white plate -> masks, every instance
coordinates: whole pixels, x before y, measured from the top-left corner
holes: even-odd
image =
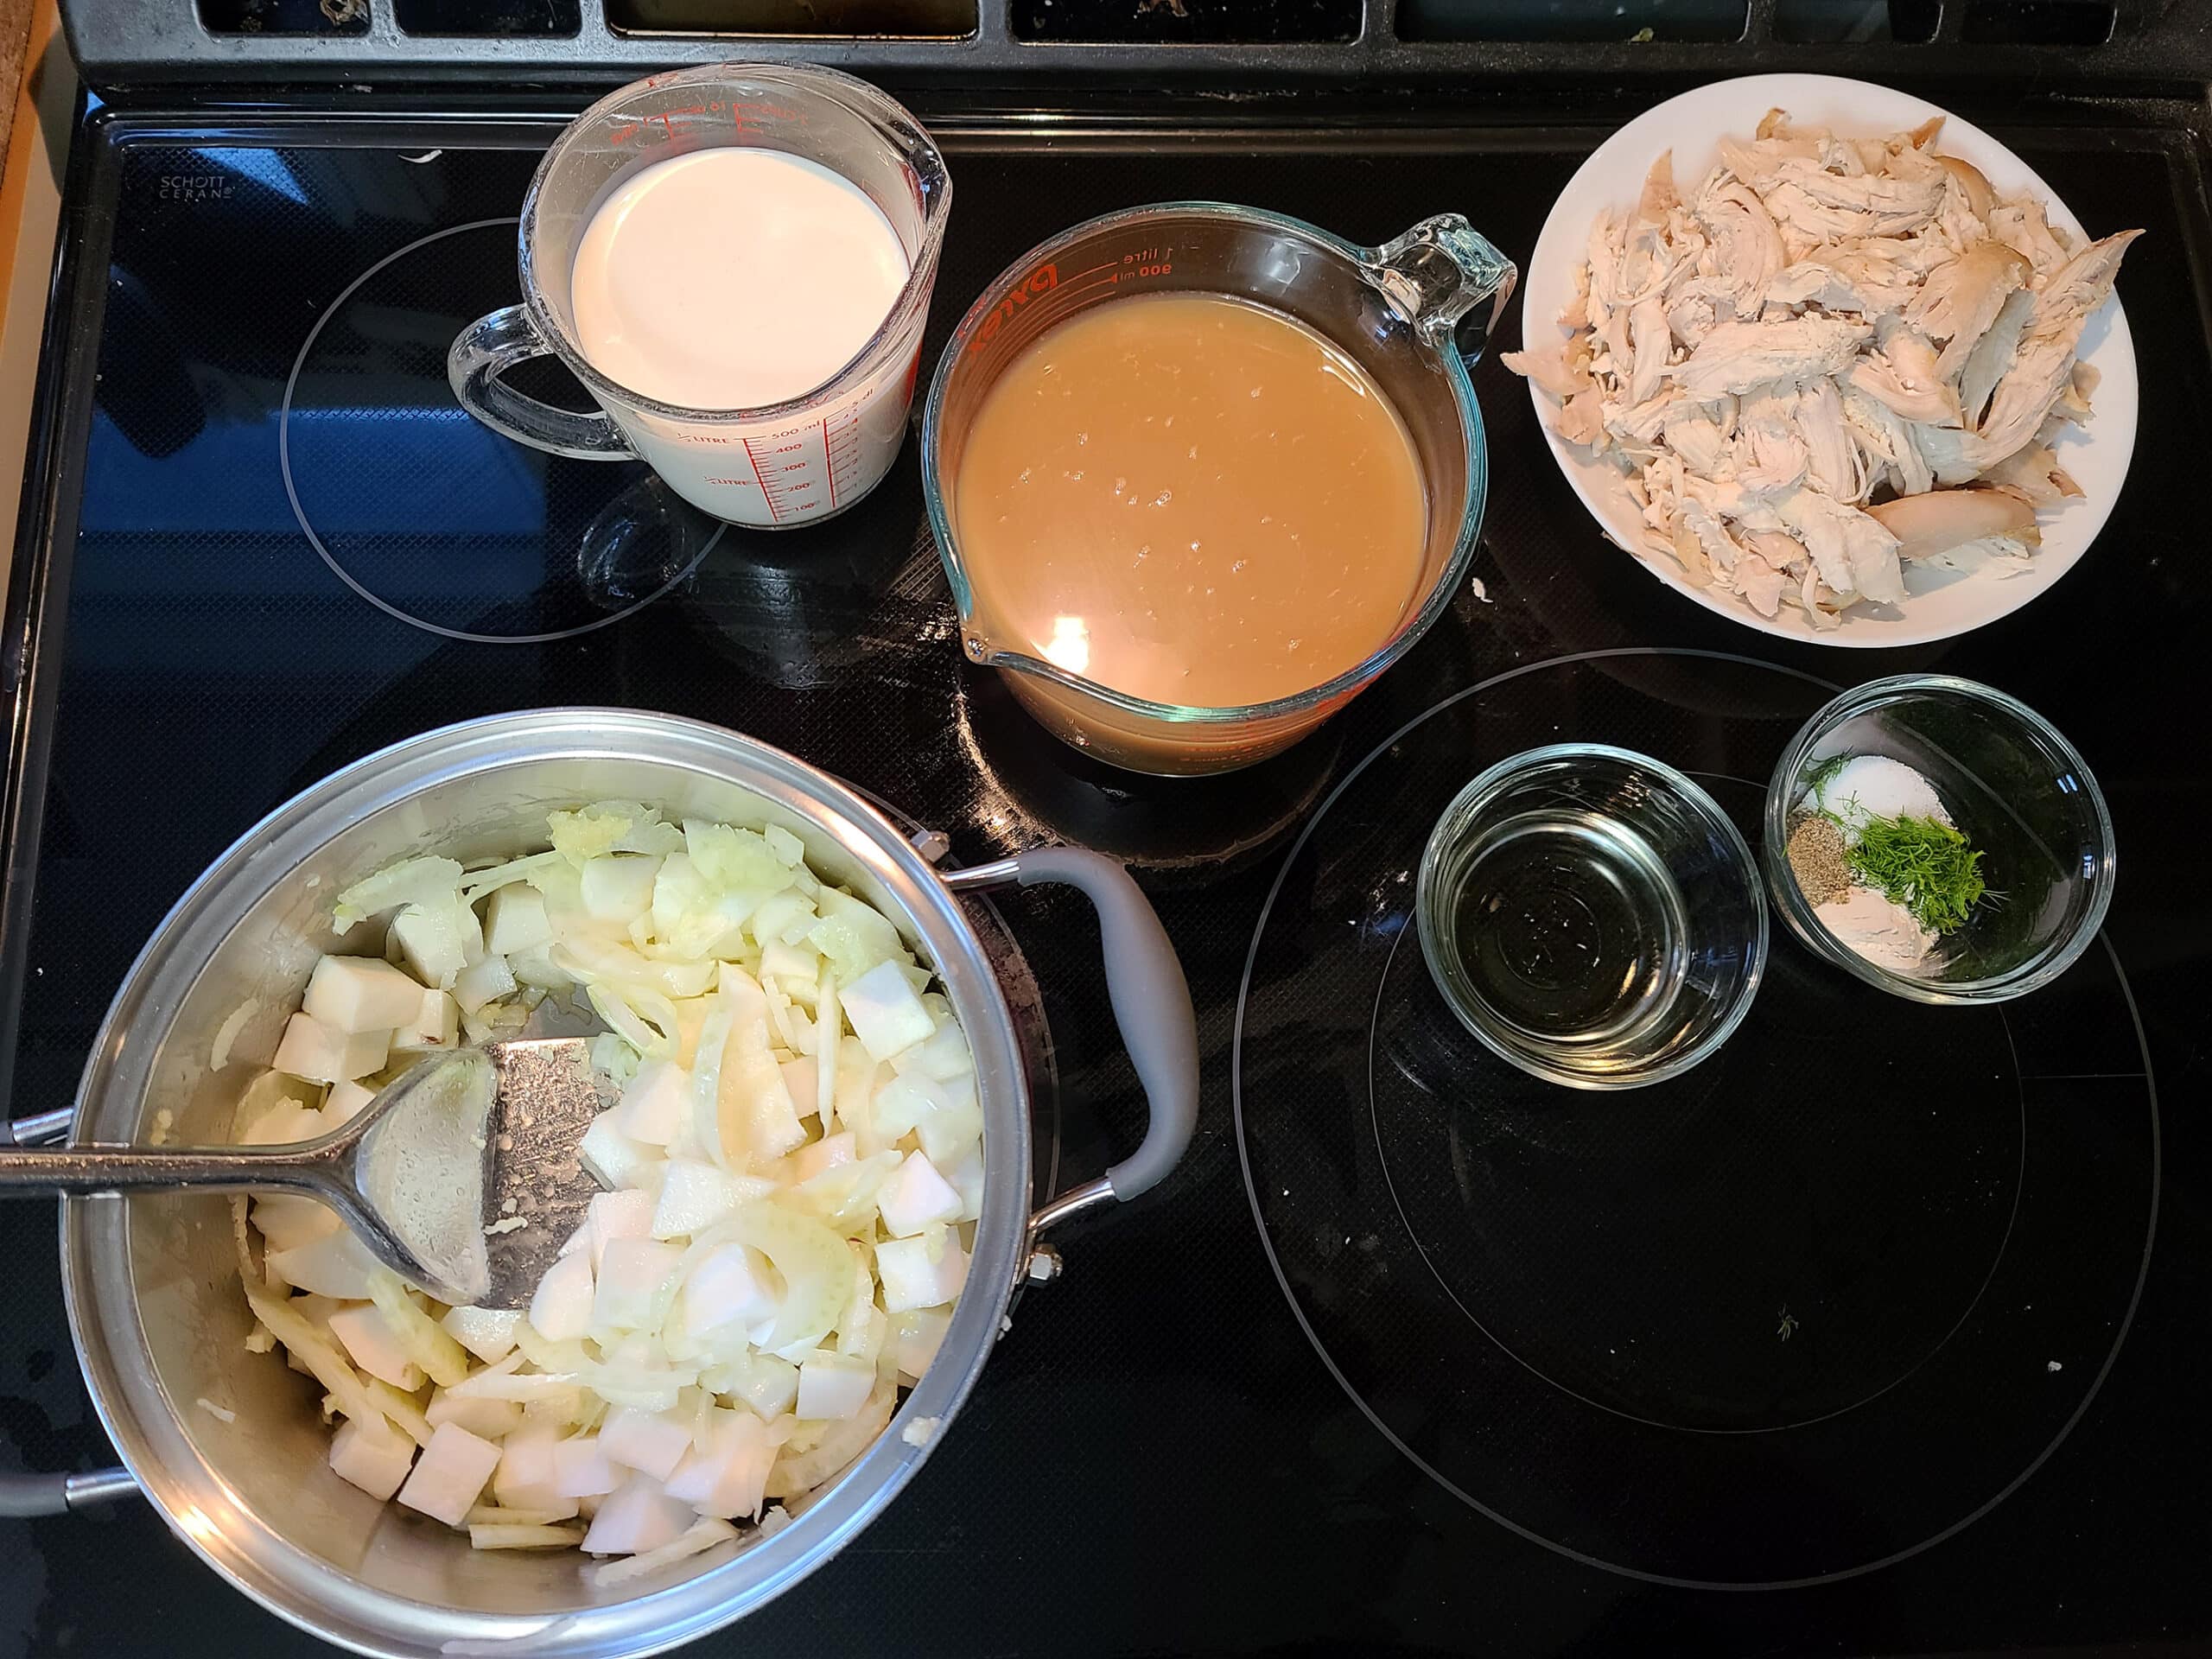
[[[1937,148],[1977,166],[2001,195],[2029,192],[2046,202],[2050,223],[2084,234],[2081,222],[2021,159],[1978,128],[1904,92],[1849,79],[1808,74],[1770,74],[1718,82],[1662,103],[1614,133],[1579,169],[1551,210],[1529,264],[1524,290],[1523,340],[1534,346],[1566,337],[1554,319],[1571,302],[1590,226],[1602,209],[1630,208],[1654,159],[1671,148],[1675,179],[1687,190],[1715,163],[1721,136],[1750,136],[1768,109],[1784,108],[1793,122],[1855,137],[1884,136],[1944,115]],[[1776,635],[1842,646],[1893,647],[1951,638],[2005,616],[2047,590],[2079,560],[2106,521],[2125,480],[2137,432],[2139,392],[2136,357],[2125,315],[2116,296],[2088,323],[2079,354],[2102,375],[2092,397],[2094,420],[2063,436],[2057,452],[2086,497],[2041,512],[2043,543],[2025,574],[1963,573],[1910,563],[1904,568],[1908,600],[1899,607],[1853,606],[1834,629],[1815,630],[1796,607],[1785,603],[1777,619],[1763,618],[1739,596],[1694,586],[1670,559],[1632,554],[1655,576],[1706,607],[1744,625]],[[1643,528],[1640,513],[1617,469],[1560,439],[1549,425],[1556,406],[1531,383],[1529,391],[1553,453],[1577,493],[1616,543],[1634,548]]]

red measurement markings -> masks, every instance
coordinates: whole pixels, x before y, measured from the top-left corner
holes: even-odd
[[[779,522],[781,518],[780,505],[776,493],[771,491],[766,480],[761,474],[759,460],[753,450],[752,439],[743,439],[743,446],[757,486],[760,489],[769,511],[772,523]]]
[[[773,434],[767,449],[765,476],[774,482],[780,507],[791,517],[803,517],[819,512],[823,505],[816,493],[821,483],[808,454],[813,435],[803,427]]]
[[[830,456],[830,443],[828,416],[824,415],[820,424],[824,468],[828,478],[829,502],[833,511],[836,504],[836,488],[835,467]]]

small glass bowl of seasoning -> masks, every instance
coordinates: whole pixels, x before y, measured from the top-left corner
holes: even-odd
[[[1874,681],[1834,698],[1802,728],[1778,763],[1766,795],[1764,860],[1770,890],[1788,926],[1817,955],[1885,991],[1928,1003],[1984,1003],[2019,996],[2050,982],[2087,950],[2108,908],[2116,864],[2110,818],[2096,782],[2074,747],[2042,717],[2007,694],[1964,678],[1915,675]]]
[[[1679,1075],[1716,1051],[1749,1011],[1769,949],[1766,906],[1756,862],[1741,834],[1712,798],[1680,772],[1649,757],[1611,747],[1573,743],[1531,750],[1491,766],[1455,796],[1430,836],[1419,870],[1415,914],[1423,957],[1442,995],[1467,1029],[1496,1053],[1543,1080],[1586,1089],[1630,1089]]]

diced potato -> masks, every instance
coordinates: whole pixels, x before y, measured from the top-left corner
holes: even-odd
[[[667,1163],[658,1200],[651,1218],[650,1236],[661,1239],[689,1237],[702,1232],[728,1217],[749,1193],[751,1178],[733,1177],[712,1165],[692,1160],[671,1159]]]
[[[502,1458],[499,1447],[453,1423],[438,1426],[397,1496],[399,1502],[452,1526],[461,1526]]]
[[[764,1500],[765,1484],[778,1446],[761,1420],[747,1412],[719,1408],[711,1410],[698,1442],[666,1481],[667,1496],[690,1504],[700,1513],[723,1518],[757,1516]]]
[[[560,1258],[545,1273],[534,1294],[529,1311],[529,1324],[548,1341],[565,1341],[582,1338],[591,1325],[594,1292],[594,1274],[588,1249]]]
[[[344,1033],[329,1028],[303,1012],[289,1017],[272,1063],[274,1070],[309,1080],[333,1084],[362,1077],[382,1069],[388,1055],[391,1034],[390,1028]]]
[[[455,1396],[442,1389],[434,1395],[426,1409],[426,1417],[434,1427],[450,1421],[487,1440],[499,1440],[522,1427],[523,1408],[515,1402]]]
[[[324,1132],[341,1127],[353,1119],[374,1100],[376,1091],[359,1081],[347,1080],[333,1084],[323,1107]]]
[[[649,1413],[630,1406],[612,1408],[600,1427],[601,1451],[610,1459],[665,1482],[693,1446],[690,1413]]]
[[[485,950],[504,957],[516,952],[537,950],[550,944],[554,938],[543,894],[526,884],[516,883],[496,889],[486,903],[483,921]]]
[[[379,1501],[390,1500],[408,1478],[416,1450],[415,1442],[379,1415],[342,1421],[333,1439],[329,1453],[329,1465],[340,1476]]]
[[[328,1132],[328,1122],[320,1112],[296,1100],[283,1099],[251,1122],[238,1137],[238,1144],[248,1146],[284,1145],[316,1139]]]
[[[900,1071],[913,1070],[933,1081],[950,1082],[973,1074],[972,1053],[960,1027],[948,1019],[925,1040],[891,1058],[893,1065]]]
[[[253,1200],[252,1220],[272,1250],[285,1251],[302,1248],[344,1228],[343,1220],[334,1211],[311,1197],[273,1194]]]
[[[643,1474],[634,1474],[601,1503],[582,1547],[591,1554],[635,1554],[662,1548],[683,1535],[697,1516],[691,1505],[668,1495],[660,1482]]]
[[[980,1140],[970,1145],[959,1160],[944,1171],[944,1176],[960,1195],[962,1202],[961,1220],[970,1221],[981,1217],[983,1184],[982,1147]]]
[[[587,1168],[603,1185],[612,1189],[639,1185],[643,1166],[657,1160],[659,1150],[635,1141],[621,1132],[615,1112],[602,1112],[594,1120],[579,1143],[579,1154]]]
[[[399,950],[402,962],[423,984],[448,989],[461,969],[483,954],[484,945],[480,926],[472,908],[457,901],[433,906],[411,905],[399,912],[391,925],[391,935]]]
[[[392,1052],[403,1054],[417,1054],[457,1046],[459,1009],[453,994],[439,988],[421,990],[419,1006],[411,1016],[399,1023],[393,1034]]]
[[[892,1319],[893,1353],[901,1375],[918,1380],[935,1358],[951,1320],[950,1309],[941,1307],[907,1309]]]
[[[328,1030],[350,1034],[391,1029],[411,1022],[420,1009],[423,988],[410,976],[379,958],[324,956],[316,962],[303,997],[302,1011]]]
[[[452,982],[452,999],[463,1014],[474,1014],[489,1003],[513,995],[518,984],[505,957],[488,952],[460,970]]]
[[[627,1087],[617,1109],[619,1130],[628,1138],[645,1146],[667,1147],[686,1124],[691,1110],[691,1075],[685,1068],[668,1060],[649,1060],[643,1063]]]
[[[733,1243],[715,1246],[697,1262],[688,1274],[680,1296],[682,1327],[694,1340],[737,1324],[747,1325],[774,1313],[778,1304],[765,1262],[743,1244]]]
[[[919,1376],[940,1347],[969,1268],[964,1226],[981,1207],[982,1164],[972,1053],[946,1000],[891,919],[804,868],[801,842],[788,832],[688,823],[680,830],[639,803],[608,802],[554,817],[554,851],[510,862],[469,888],[451,861],[419,860],[351,890],[364,912],[389,917],[381,958],[365,931],[353,956],[321,958],[273,1070],[250,1084],[235,1118],[262,1145],[316,1137],[368,1109],[376,1084],[432,1051],[513,1033],[552,989],[582,983],[607,1026],[593,1060],[623,1097],[588,1128],[577,1157],[603,1185],[527,1311],[439,1307],[402,1287],[327,1210],[289,1195],[257,1204],[268,1281],[246,1286],[260,1325],[321,1384],[334,1468],[353,1484],[469,1531],[487,1549],[569,1547],[632,1558],[598,1572],[645,1571],[734,1536],[729,1520],[760,1516],[769,1497],[808,1493],[858,1456],[890,1420],[899,1378]]]
[[[958,1220],[962,1207],[961,1197],[922,1151],[911,1152],[878,1192],[877,1204],[884,1228],[895,1237],[911,1236],[934,1224]]]
[[[425,1378],[420,1367],[410,1357],[387,1318],[373,1305],[348,1307],[331,1315],[329,1327],[354,1363],[367,1373],[409,1393],[421,1388]]]
[[[631,1189],[594,1195],[588,1206],[587,1219],[594,1274],[601,1273],[608,1245],[619,1239],[639,1239],[654,1237],[653,1224],[656,1213],[655,1195],[645,1191]]]
[[[554,1452],[561,1437],[555,1429],[524,1427],[508,1435],[502,1443],[502,1459],[493,1475],[493,1491],[502,1507],[534,1511],[557,1521],[577,1513],[577,1500],[557,1492]]]
[[[551,1449],[552,1487],[562,1497],[584,1498],[604,1496],[616,1491],[631,1471],[613,1463],[603,1452],[597,1433],[575,1436],[556,1443]]]
[[[799,1364],[799,1379],[794,1413],[801,1420],[844,1419],[856,1414],[867,1402],[876,1383],[875,1366],[870,1361],[831,1354],[811,1358]]]
[[[372,1277],[382,1266],[348,1230],[340,1229],[294,1249],[270,1251],[266,1262],[289,1286],[346,1300],[367,1300]]]
[[[582,898],[585,911],[594,922],[624,927],[651,911],[654,881],[662,863],[658,857],[631,854],[610,854],[587,859],[581,872]]]
[[[934,1034],[936,1026],[902,972],[896,960],[881,963],[840,988],[841,1006],[854,1032],[872,1059],[881,1062]]]
[[[856,1155],[854,1135],[849,1131],[825,1136],[800,1148],[791,1155],[791,1176],[794,1183],[804,1183],[830,1168],[854,1163]]]
[[[441,1322],[447,1331],[477,1358],[488,1363],[499,1361],[512,1351],[516,1344],[516,1331],[524,1318],[520,1311],[462,1306],[450,1308]]]
[[[731,1365],[715,1380],[724,1385],[716,1390],[740,1399],[763,1421],[772,1421],[791,1410],[795,1402],[798,1377],[797,1366],[774,1355],[753,1353]]]
[[[929,1237],[889,1239],[875,1247],[875,1269],[882,1288],[884,1308],[894,1315],[916,1308],[939,1306],[954,1300],[964,1283],[969,1257],[956,1242],[943,1239],[940,1251],[932,1256]]]

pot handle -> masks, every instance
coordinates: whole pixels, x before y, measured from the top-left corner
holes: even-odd
[[[118,1466],[80,1473],[13,1473],[0,1475],[0,1517],[31,1517],[63,1514],[138,1492],[137,1484],[127,1470]],[[22,1146],[49,1143],[66,1136],[73,1117],[73,1109],[61,1109],[0,1124],[0,1143]]]
[[[1098,912],[1109,995],[1120,1033],[1148,1099],[1149,1123],[1141,1147],[1101,1177],[1052,1198],[1032,1216],[1032,1241],[1048,1227],[1071,1214],[1108,1201],[1126,1201],[1159,1184],[1172,1171],[1192,1137],[1198,1115],[1198,1065],[1194,1011],[1185,976],[1171,942],[1143,893],[1119,862],[1078,847],[1038,848],[972,868],[941,873],[947,887],[959,893],[1014,885],[1059,884],[1076,887]]]

